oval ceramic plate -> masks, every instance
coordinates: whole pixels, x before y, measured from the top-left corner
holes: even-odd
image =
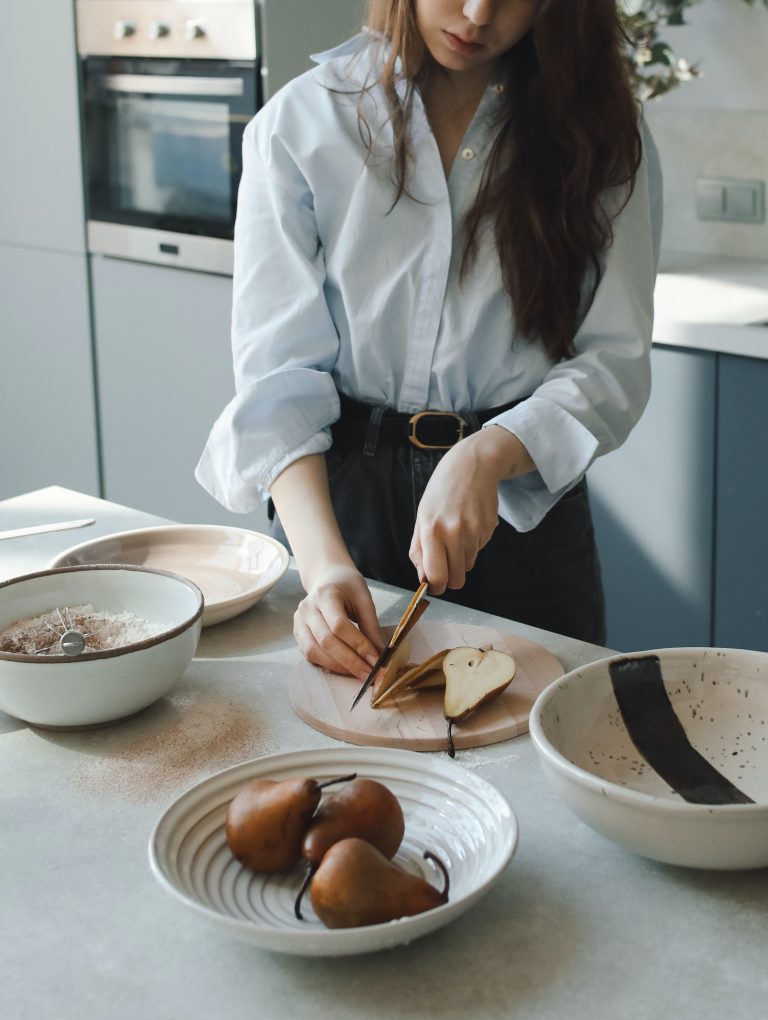
[[[306,956],[341,956],[381,950],[411,941],[450,922],[484,894],[510,861],[516,847],[518,832],[515,816],[505,798],[489,783],[456,765],[415,752],[377,748],[328,748],[269,756],[231,768],[200,783],[182,795],[161,817],[150,839],[149,853],[152,870],[167,892],[219,928],[264,949]],[[423,857],[424,850],[432,850],[447,866],[450,877],[449,903],[424,913],[383,924],[347,929],[326,929],[315,916],[308,895],[302,906],[304,922],[294,917],[294,900],[304,874],[302,867],[281,875],[257,874],[245,868],[232,856],[226,844],[225,823],[229,803],[239,790],[254,779],[281,779],[307,776],[321,781],[352,772],[382,782],[398,797],[405,816],[405,835],[394,861],[441,888],[442,877]]]
[[[82,543],[68,549],[50,561],[49,568],[90,563],[121,563],[152,567],[177,573],[195,582],[203,593],[205,605],[203,619],[203,627],[230,619],[253,606],[278,582],[288,568],[289,556],[287,549],[271,536],[248,530],[212,525],[170,525],[116,533]]]

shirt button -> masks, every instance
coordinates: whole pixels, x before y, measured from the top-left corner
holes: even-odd
[[[463,149],[461,153],[461,157],[465,160],[471,160],[475,154],[473,149],[467,147]]]
[[[499,95],[503,94],[505,90],[505,86],[501,83],[497,83],[492,85],[492,90],[495,94]]]

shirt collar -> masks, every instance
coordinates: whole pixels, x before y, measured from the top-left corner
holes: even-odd
[[[311,54],[310,59],[317,64],[322,64],[336,58],[347,56],[352,56],[356,54],[372,43],[376,34],[367,29],[363,29],[361,32],[342,43],[327,50]]]

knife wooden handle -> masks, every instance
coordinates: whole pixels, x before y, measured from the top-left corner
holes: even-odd
[[[427,590],[428,583],[425,579],[419,586],[402,616],[389,642],[390,646],[394,647],[400,638],[404,634],[406,626],[410,630],[409,624],[414,614],[417,610]]]

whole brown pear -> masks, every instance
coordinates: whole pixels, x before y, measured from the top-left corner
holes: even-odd
[[[402,809],[395,795],[382,783],[367,778],[358,778],[326,797],[314,815],[304,835],[302,845],[302,858],[311,864],[319,863],[329,848],[338,841],[350,837],[357,837],[371,843],[386,857],[391,858],[399,847],[404,834],[405,824]]]
[[[320,801],[323,788],[333,782],[354,779],[354,775],[322,783],[310,778],[292,778],[279,781],[269,780],[254,780],[235,796],[229,806],[226,823],[226,841],[233,855],[244,865],[256,871],[273,872],[290,870],[300,861],[302,841],[308,825]]]
[[[338,841],[327,851],[311,882],[310,889],[311,902],[318,917],[329,928],[357,927],[386,922],[424,912],[447,902],[448,895],[448,877],[445,867],[432,855],[428,855],[439,864],[445,878],[445,887],[442,892],[420,877],[407,872],[388,859],[367,841],[354,837]]]

